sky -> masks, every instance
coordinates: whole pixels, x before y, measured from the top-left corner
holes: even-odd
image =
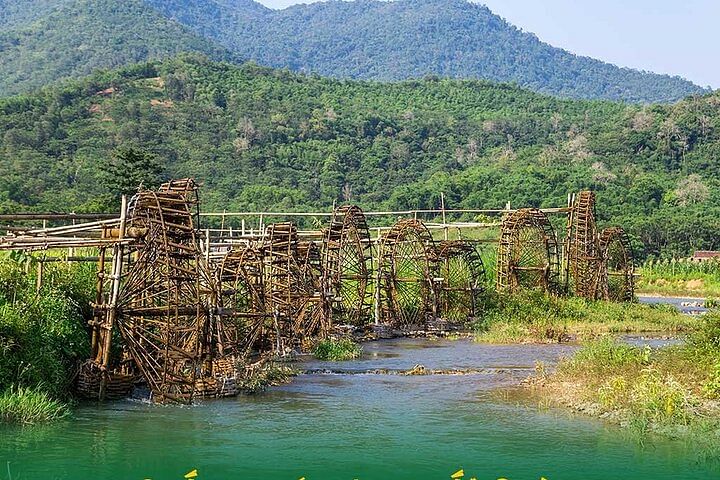
[[[580,55],[588,56],[626,67],[681,76],[703,86],[720,87],[720,0],[477,0],[517,27],[536,34],[542,41]],[[258,0],[270,8],[284,8],[295,3],[311,3],[310,0]]]

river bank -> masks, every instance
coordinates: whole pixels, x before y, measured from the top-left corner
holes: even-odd
[[[571,357],[561,360],[554,371],[548,372],[541,370],[524,382],[525,386],[537,399],[566,407],[586,415],[603,418],[628,428],[642,439],[651,433],[696,442],[698,449],[717,458],[720,453],[720,317],[716,312],[704,315],[698,329],[687,336],[684,342],[660,348],[632,345],[607,337],[587,343]]]

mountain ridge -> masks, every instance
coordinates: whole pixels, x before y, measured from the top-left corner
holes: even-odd
[[[227,29],[216,30],[208,36],[243,57],[269,66],[316,73],[326,76],[387,81],[436,75],[458,78],[481,78],[497,81],[515,81],[520,86],[544,93],[574,98],[598,98],[636,102],[673,101],[694,93],[703,93],[708,91],[678,76],[661,75],[613,65],[546,44],[534,34],[526,32],[493,13],[485,6],[463,0],[399,0],[388,2],[361,0],[350,2],[332,1],[295,5],[279,10],[264,11],[263,22],[242,21],[236,12],[227,12],[232,19]],[[171,19],[188,4],[201,5],[209,0],[145,0]],[[181,20],[187,27],[196,29],[211,22],[204,16],[195,21]],[[247,0],[244,4],[258,3]]]
[[[104,0],[0,0],[0,27],[5,26],[0,34],[0,95],[24,92],[59,79],[86,74],[97,68],[108,68],[189,51],[201,52],[214,59],[253,60],[263,65],[334,77],[391,81],[430,75],[454,78],[475,78],[514,83],[538,92],[571,98],[607,99],[638,103],[669,102],[708,91],[678,76],[660,75],[616,66],[549,45],[491,12],[486,6],[461,0],[333,1],[295,5],[276,11],[251,0],[131,0],[121,3]],[[106,18],[113,18],[117,25],[109,25]]]

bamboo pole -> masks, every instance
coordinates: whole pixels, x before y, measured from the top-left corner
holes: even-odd
[[[104,326],[105,332],[103,355],[101,366],[103,372],[99,395],[100,400],[104,399],[107,380],[107,376],[106,372],[110,361],[110,353],[112,334],[112,330],[117,317],[117,304],[119,295],[124,253],[124,247],[123,243],[116,243],[113,248],[113,262],[111,296],[109,307],[107,314],[107,322]],[[123,240],[126,226],[127,206],[127,198],[124,194],[121,201],[121,211],[118,240]]]
[[[445,241],[449,240],[449,234],[447,224],[445,206],[445,201],[444,192],[441,192],[441,201],[442,217],[442,221],[444,229],[444,239]]]
[[[17,214],[0,214],[0,221],[22,221],[45,220],[55,221],[58,220],[92,220],[113,219],[117,219],[117,214],[104,214],[96,213],[84,214],[66,213],[62,214],[52,213],[19,213]]]

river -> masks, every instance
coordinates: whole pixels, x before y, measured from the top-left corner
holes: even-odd
[[[399,339],[367,343],[361,360],[338,363],[303,360],[298,367],[308,370],[343,370],[344,374],[303,374],[291,383],[256,395],[205,402],[192,407],[160,406],[131,401],[80,406],[72,419],[48,426],[26,427],[1,427],[0,454],[2,471],[7,466],[12,479],[180,479],[191,469],[198,469],[198,479],[390,479],[446,479],[459,468],[480,480],[505,477],[511,480],[546,478],[550,480],[720,478],[719,464],[702,461],[680,442],[659,440],[642,447],[623,430],[599,420],[509,400],[498,387],[514,385],[533,371],[536,360],[551,365],[576,347],[569,345],[488,345],[465,341]],[[473,375],[442,375],[410,376],[394,375],[391,371],[411,368],[418,363],[430,369],[476,369]],[[385,374],[362,373],[379,368],[391,370]]]

